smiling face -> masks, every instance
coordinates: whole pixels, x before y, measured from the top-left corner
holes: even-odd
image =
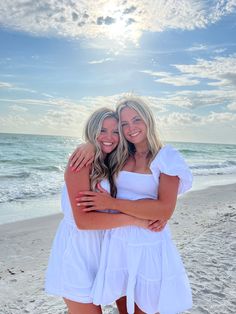
[[[118,122],[115,118],[109,117],[104,119],[100,133],[97,138],[97,140],[100,146],[103,153],[108,154],[112,152],[117,146],[119,142]]]
[[[147,141],[147,127],[143,120],[136,110],[133,109],[128,107],[125,107],[121,112],[120,117],[120,121],[123,133],[126,140],[134,144],[135,145],[148,142]]]

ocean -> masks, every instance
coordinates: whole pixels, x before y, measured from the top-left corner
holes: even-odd
[[[52,214],[60,211],[60,193],[63,182],[63,175],[69,155],[82,140],[72,137],[11,134],[0,133],[0,224],[18,220]],[[189,165],[194,176],[194,189],[201,189],[212,185],[233,183],[236,182],[236,145],[222,144],[190,143],[168,142],[179,150]]]

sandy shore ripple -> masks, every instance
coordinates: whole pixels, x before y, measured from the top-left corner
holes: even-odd
[[[201,314],[225,314],[236,313],[236,231],[236,184],[212,187],[205,190],[192,192],[179,199],[178,205],[170,224],[173,235],[187,269],[193,291],[194,308],[188,313]],[[62,216],[58,215],[44,217],[0,226],[0,314],[20,314],[24,313],[41,314],[56,314],[68,313],[61,299],[56,297],[51,297],[45,294],[43,288],[45,271],[52,240],[57,226]],[[113,305],[112,305],[104,308],[104,314],[118,313]]]

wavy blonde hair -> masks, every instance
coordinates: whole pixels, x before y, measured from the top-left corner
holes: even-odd
[[[103,179],[108,179],[110,184],[110,192],[112,196],[116,196],[117,189],[114,180],[114,169],[116,165],[116,149],[104,158],[103,153],[97,139],[101,132],[103,121],[107,118],[114,118],[118,121],[118,116],[116,112],[111,109],[105,107],[97,110],[90,116],[86,124],[84,133],[85,137],[85,140],[89,142],[94,145],[95,149],[95,156],[90,175],[90,181],[91,189],[95,191],[96,189],[96,185]]]
[[[148,152],[149,161],[149,165],[161,148],[162,144],[159,138],[157,133],[156,124],[153,113],[146,102],[140,97],[134,96],[126,96],[119,101],[116,107],[116,112],[118,116],[119,120],[120,143],[118,148],[116,152],[117,164],[115,171],[116,175],[123,168],[129,157],[129,156],[133,156],[135,152],[135,145],[126,140],[123,134],[121,123],[121,113],[124,108],[130,108],[135,110],[143,120],[146,125],[147,129],[147,138],[149,153]]]

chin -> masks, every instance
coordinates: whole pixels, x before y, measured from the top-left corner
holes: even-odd
[[[108,149],[104,149],[103,152],[107,154],[111,153],[114,149],[115,148],[110,148]]]
[[[128,139],[129,142],[133,144],[138,144],[142,142],[143,140],[139,138],[133,139],[135,138],[130,138],[132,139]]]

